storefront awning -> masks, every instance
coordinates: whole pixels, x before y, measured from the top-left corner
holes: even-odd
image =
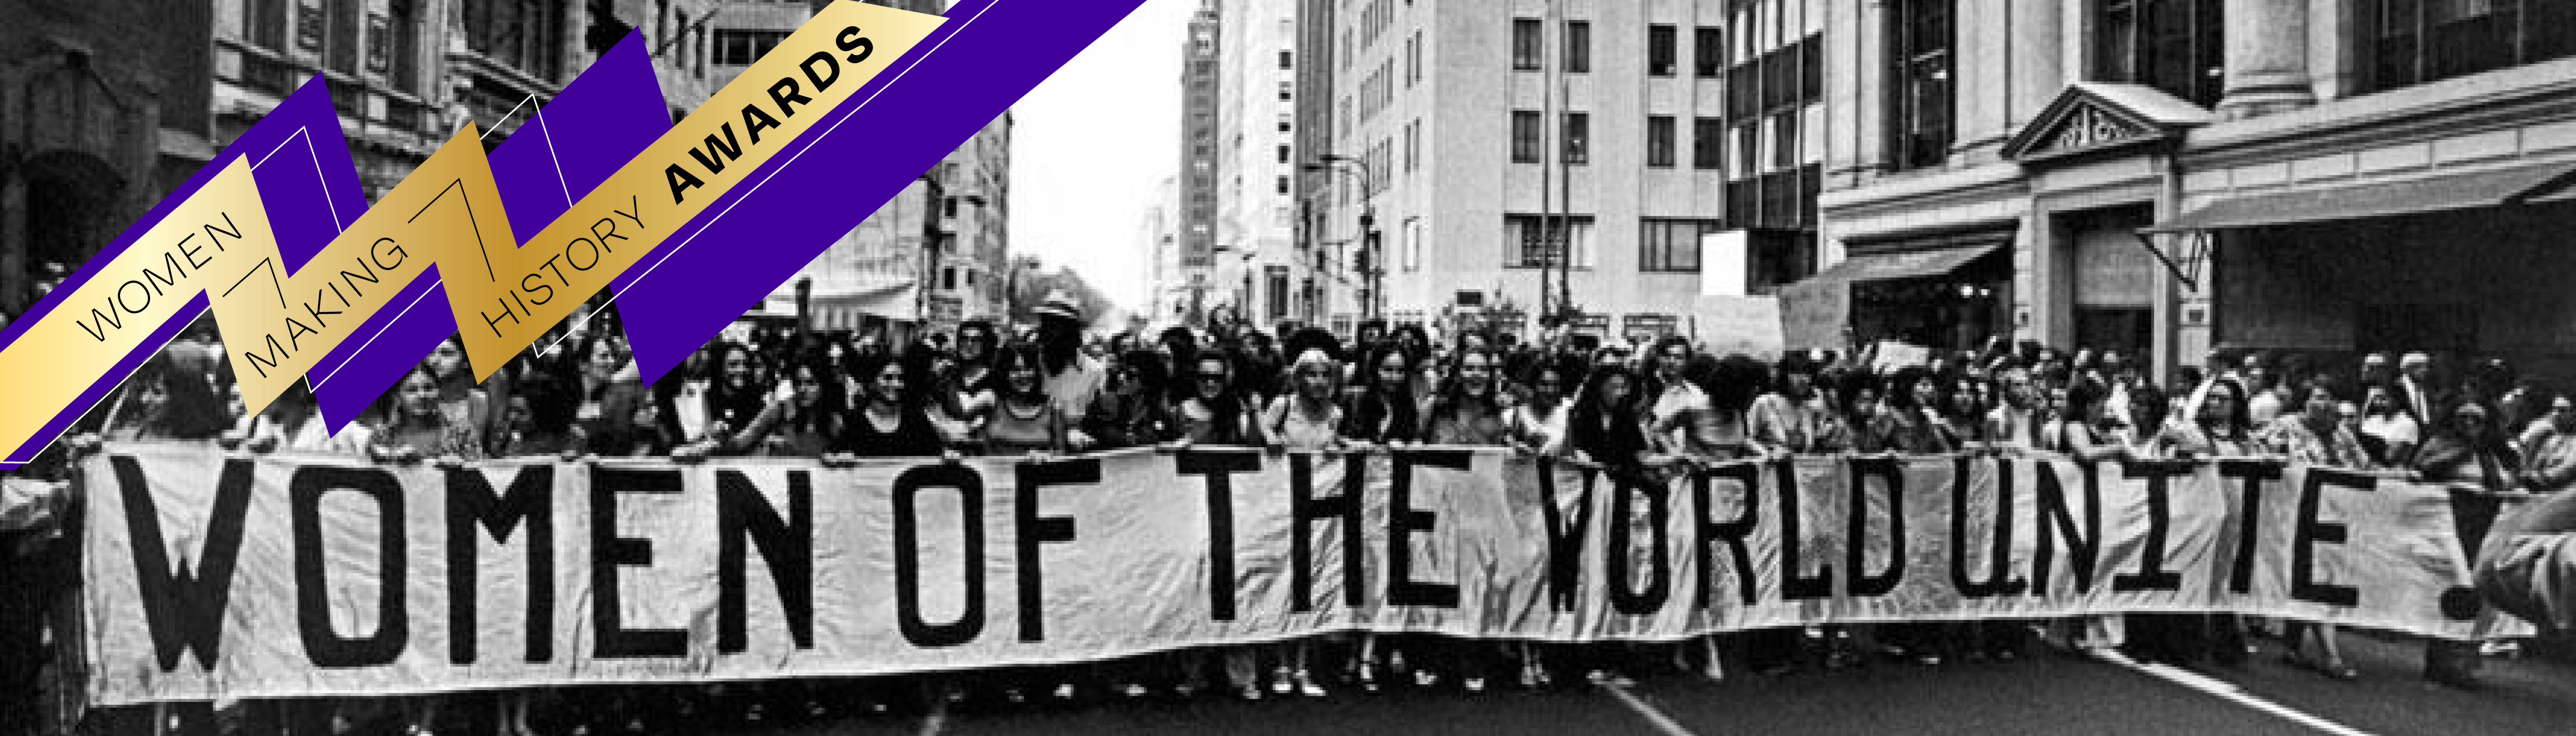
[[[2332,188],[2250,195],[2220,200],[2139,231],[2148,234],[2203,231],[2301,223],[2334,221],[2481,208],[2520,203],[2559,192],[2576,179],[2576,164],[2552,163]]]
[[[1854,282],[1899,279],[1946,275],[2004,246],[2006,242],[1998,240],[1960,247],[1898,253],[1870,254],[1852,256],[1814,275],[1811,279]]]

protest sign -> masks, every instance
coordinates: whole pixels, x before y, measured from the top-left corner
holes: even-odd
[[[494,461],[447,468],[237,455],[177,445],[115,445],[86,462],[86,627],[93,701],[114,704],[200,698],[380,694],[553,685],[868,675],[1106,659],[1180,647],[1267,641],[1343,629],[1561,641],[1668,640],[1717,631],[1844,622],[2047,617],[2146,611],[2234,611],[2464,638],[2477,611],[2467,560],[2495,498],[2365,473],[2242,460],[2098,464],[2002,457],[1814,457],[1717,465],[1692,474],[1650,478],[1484,450],[1438,448],[1360,455],[1267,454],[1256,450],[1133,451],[1047,462],[926,460],[831,468],[800,461]]]

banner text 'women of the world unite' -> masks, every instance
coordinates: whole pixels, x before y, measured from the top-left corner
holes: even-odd
[[[1136,451],[1032,463],[1000,459],[826,467],[807,462],[499,461],[444,468],[226,454],[202,447],[123,444],[84,463],[88,647],[97,702],[434,691],[516,686],[877,674],[1102,659],[1180,647],[1271,640],[1346,629],[1556,640],[1667,640],[1716,631],[1840,622],[2042,617],[2127,612],[2235,611],[2465,637],[2477,612],[2466,559],[2497,499],[2391,477],[2246,460],[2083,464],[2060,459],[1977,457],[1813,457],[1730,464],[1653,480],[1485,450],[1438,448],[1351,455],[1270,454],[1256,450]]]

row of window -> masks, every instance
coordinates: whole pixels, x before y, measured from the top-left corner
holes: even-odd
[[[2365,94],[2576,55],[2576,3],[2563,0],[2351,0],[2347,38],[2361,63],[2352,71],[2356,93]],[[2090,3],[2095,34],[2089,40],[2093,67],[2084,71],[2087,79],[2144,84],[2205,107],[2214,107],[2223,95],[2225,30],[2224,0],[2094,0]],[[1893,90],[1887,115],[1891,166],[1899,169],[1935,165],[1946,159],[1955,133],[1956,0],[1889,0],[1886,48]]]
[[[1520,18],[1513,21],[1512,64],[1516,71],[1537,71],[1542,69],[1545,53],[1544,22],[1536,19]],[[1669,77],[1678,75],[1678,26],[1657,24],[1647,26],[1646,63],[1648,73],[1653,76]],[[1726,37],[1722,29],[1714,27],[1694,28],[1693,55],[1695,77],[1716,78],[1726,63]],[[1569,73],[1589,73],[1591,69],[1591,22],[1570,19],[1564,23],[1560,70]]]
[[[1701,170],[1717,170],[1724,167],[1725,119],[1712,117],[1692,118],[1692,167]],[[1649,116],[1646,121],[1646,165],[1655,168],[1672,168],[1678,165],[1678,119],[1671,116]],[[1511,142],[1513,163],[1540,163],[1543,149],[1543,116],[1539,111],[1517,110],[1512,113]],[[1579,112],[1564,113],[1560,128],[1561,162],[1570,165],[1588,165],[1590,161],[1590,114]],[[1791,123],[1781,127],[1783,139],[1795,141],[1796,125]],[[1794,152],[1797,147],[1790,145],[1782,148]],[[1795,120],[1793,113],[1780,117]]]
[[[1504,267],[1509,268],[1562,268],[1557,255],[1570,249],[1574,269],[1591,269],[1595,219],[1589,215],[1548,215],[1508,214],[1504,216]],[[1638,268],[1641,272],[1698,273],[1706,263],[1703,237],[1731,229],[1727,222],[1712,219],[1640,218]],[[1745,294],[1776,294],[1777,287],[1814,274],[1814,234],[1810,231],[1748,231],[1743,254],[1747,281]],[[1407,257],[1407,270],[1412,270],[1417,258]],[[1419,242],[1407,242],[1406,249],[1419,249]],[[1728,258],[1738,257],[1732,252],[1721,254]]]

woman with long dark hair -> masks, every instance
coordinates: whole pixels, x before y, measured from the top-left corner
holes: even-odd
[[[1173,430],[1169,412],[1169,368],[1162,355],[1148,350],[1128,350],[1108,363],[1106,384],[1081,422],[1081,427],[1094,441],[1093,450],[1105,450],[1158,444],[1170,440]]]
[[[1410,443],[1418,440],[1421,428],[1419,399],[1414,390],[1419,363],[1407,352],[1396,346],[1389,346],[1371,353],[1362,363],[1358,381],[1361,391],[1346,410],[1342,436],[1351,442],[1375,445]]]
[[[858,357],[852,366],[855,389],[843,399],[843,417],[840,434],[827,455],[839,461],[857,457],[929,457],[945,455],[947,446],[934,426],[926,400],[931,389],[924,384],[924,348],[915,348],[910,359],[901,359],[889,354],[874,354]]]
[[[1639,379],[1633,371],[1618,363],[1598,363],[1592,368],[1567,413],[1565,431],[1541,452],[1599,466],[1604,472],[1632,483],[1648,482],[1647,464],[1656,449],[1647,435],[1647,422],[1639,406]],[[1612,684],[1629,682],[1618,661],[1643,659],[1613,652],[1620,646],[1605,643],[1582,647],[1574,658],[1588,661],[1587,678],[1596,683]]]
[[[1016,344],[1004,349],[997,357],[993,370],[1000,380],[997,400],[983,436],[983,453],[988,456],[1028,455],[1045,457],[1067,452],[1067,420],[1058,406],[1046,393],[1042,357],[1036,345]]]
[[[1517,381],[1525,393],[1525,399],[1510,409],[1505,422],[1509,443],[1518,450],[1534,453],[1563,441],[1571,400],[1583,383],[1583,367],[1580,362],[1552,356],[1539,355],[1530,360]]]
[[[1426,414],[1422,438],[1426,443],[1436,445],[1497,446],[1504,445],[1507,438],[1498,356],[1487,349],[1462,350],[1453,357],[1440,393]]]
[[[577,364],[566,378],[567,391],[578,401],[572,418],[580,430],[586,453],[604,457],[655,455],[669,452],[674,443],[664,430],[660,406],[628,360],[621,339],[604,332],[593,332],[576,348]]]
[[[674,451],[674,457],[684,459],[714,455],[742,455],[752,451],[757,441],[748,431],[768,402],[768,388],[759,381],[760,357],[747,346],[729,340],[719,343],[713,353],[714,379],[705,396],[702,428],[694,432],[700,439]]]
[[[739,443],[765,456],[814,458],[822,456],[840,433],[841,381],[825,381],[825,370],[811,361],[794,361],[782,371],[790,390],[785,398],[771,401],[738,439]]]

